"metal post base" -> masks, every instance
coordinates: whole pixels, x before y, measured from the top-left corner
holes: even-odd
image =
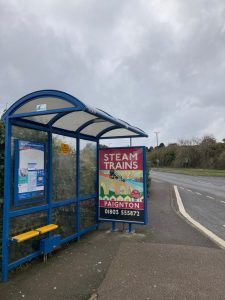
[[[112,222],[112,227],[111,232],[118,232],[119,230],[116,226],[116,222]]]
[[[130,233],[135,233],[135,229],[131,226],[133,225],[129,223],[128,225],[128,229],[126,231],[126,233],[132,234]]]
[[[48,257],[47,253],[46,255],[45,253],[43,256],[43,262],[46,262]]]

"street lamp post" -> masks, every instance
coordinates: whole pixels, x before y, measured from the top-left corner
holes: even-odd
[[[156,132],[158,131],[154,132],[156,136],[156,140],[157,146],[156,156],[157,168],[159,167],[159,163],[158,152],[158,134],[161,132]]]

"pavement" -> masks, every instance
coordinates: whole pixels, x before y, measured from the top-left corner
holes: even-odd
[[[125,234],[121,225],[119,233],[111,233],[109,224],[102,224],[99,230],[83,236],[80,242],[75,242],[52,254],[46,263],[35,261],[11,273],[9,280],[6,284],[0,284],[0,299],[107,299],[217,299],[224,299],[225,291],[224,279],[225,275],[225,251],[220,249],[212,242],[191,226],[180,216],[176,210],[175,196],[170,185],[164,182],[152,182],[151,191],[148,203],[149,209],[149,224],[145,226],[135,226],[136,234]]]
[[[224,268],[220,268],[224,263],[224,253],[219,250],[199,247],[187,246],[143,243],[145,244],[135,243],[132,248],[129,243],[123,243],[120,248],[115,262],[108,272],[104,281],[98,291],[99,299],[103,300],[124,299],[192,299],[224,299],[225,288],[224,281]]]

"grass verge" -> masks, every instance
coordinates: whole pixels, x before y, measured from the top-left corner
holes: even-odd
[[[186,175],[199,176],[208,176],[221,177],[225,177],[225,170],[207,169],[181,168],[154,168],[151,170],[158,171],[173,173],[182,174]]]

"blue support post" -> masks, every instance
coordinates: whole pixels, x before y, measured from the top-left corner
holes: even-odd
[[[4,192],[3,213],[3,228],[2,249],[2,282],[6,282],[8,278],[8,256],[9,248],[8,250],[9,244],[9,217],[10,203],[11,171],[11,124],[8,118],[7,117],[5,124],[5,160],[4,181]]]
[[[110,231],[115,232],[119,231],[118,230],[118,228],[116,226],[116,222],[112,222],[112,230]]]
[[[148,202],[147,195],[147,182],[149,174],[147,174],[147,166],[146,147],[143,147],[143,170],[144,186],[144,224],[145,226],[148,222],[148,218],[147,203]]]
[[[76,197],[77,201],[76,208],[76,230],[78,235],[77,238],[78,242],[80,239],[80,140],[78,137],[76,140]]]
[[[97,157],[96,176],[97,177],[96,184],[96,190],[97,194],[96,203],[96,217],[97,229],[99,229],[99,222],[98,218],[99,214],[99,149],[100,151],[99,143],[99,139],[97,142]]]
[[[135,231],[132,226],[132,223],[129,223],[128,226],[128,233],[134,233]]]
[[[47,198],[48,204],[48,224],[51,224],[52,222],[52,130],[50,129],[48,133],[48,158],[47,162],[48,178],[47,186],[48,188]],[[52,235],[52,233],[49,233],[48,236]]]

